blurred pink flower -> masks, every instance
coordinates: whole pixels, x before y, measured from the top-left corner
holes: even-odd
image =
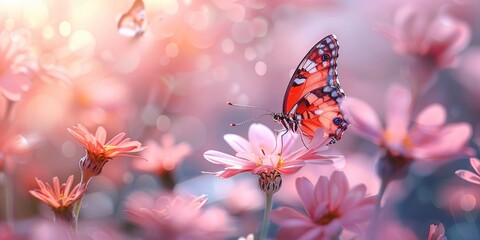
[[[142,147],[140,142],[136,141],[131,141],[130,138],[125,138],[125,133],[119,133],[105,144],[106,138],[106,130],[101,126],[98,127],[95,135],[91,134],[82,124],[76,124],[78,125],[68,129],[68,131],[83,145],[86,150],[86,154],[80,161],[80,165],[82,170],[82,174],[86,174],[88,179],[101,173],[103,166],[110,160],[116,157],[125,156],[129,157],[140,158],[139,156],[130,154],[140,152],[146,148]]]
[[[13,32],[4,31],[0,31],[0,92],[8,99],[12,101],[17,101],[21,99],[22,94],[30,88],[31,83],[28,77],[28,69],[27,67],[30,57],[28,50],[29,44],[26,43],[26,40],[21,38],[21,35],[18,35]]]
[[[446,124],[446,111],[444,107],[439,104],[433,104],[426,107],[415,119],[412,126],[410,126],[411,104],[411,93],[406,89],[398,85],[394,85],[387,90],[386,99],[386,119],[385,128],[382,127],[379,117],[372,108],[366,103],[358,99],[351,97],[345,100],[343,105],[356,132],[360,135],[376,144],[380,147],[385,150],[386,157],[389,158],[391,165],[386,165],[381,161],[382,166],[379,170],[380,172],[384,170],[388,172],[399,170],[403,167],[408,166],[413,160],[430,161],[460,158],[473,154],[473,149],[466,146],[467,142],[472,134],[472,129],[470,125],[465,122]],[[381,169],[383,167],[387,169]]]
[[[319,153],[328,149],[329,138],[323,138],[323,131],[317,131],[312,141],[308,144],[307,149],[304,145],[297,149],[293,149],[294,145],[298,140],[297,135],[290,133],[275,135],[271,130],[264,125],[260,124],[252,124],[249,129],[248,135],[249,140],[234,134],[226,134],[224,137],[225,141],[238,153],[234,156],[213,150],[206,151],[204,154],[205,159],[215,164],[220,164],[225,166],[224,170],[212,173],[221,178],[228,178],[243,172],[250,172],[254,174],[277,171],[282,174],[290,174],[295,172],[302,168],[306,163],[323,164],[332,164],[334,161],[344,159],[340,156],[334,156],[322,155]]]
[[[136,161],[131,164],[136,170],[158,174],[161,174],[166,171],[172,171],[177,165],[183,161],[186,156],[190,154],[192,150],[190,145],[186,142],[182,142],[176,145],[174,136],[170,134],[165,134],[161,140],[161,146],[155,141],[151,139],[146,142],[147,149],[141,153],[141,156],[148,161]]]
[[[297,192],[302,200],[307,216],[289,207],[281,207],[275,210],[271,214],[272,221],[279,225],[280,229],[277,235],[279,239],[334,239],[340,235],[343,229],[360,233],[361,231],[359,224],[368,221],[373,216],[375,199],[373,196],[366,197],[366,187],[362,184],[356,186],[350,189],[346,176],[343,172],[335,171],[329,180],[326,176],[321,176],[315,186],[307,178],[298,178],[296,181]]]
[[[392,42],[394,50],[399,54],[406,56],[411,56],[422,59],[422,61],[429,62],[439,68],[452,66],[457,59],[457,54],[467,46],[471,37],[471,31],[469,26],[463,21],[456,19],[444,12],[439,11],[425,11],[425,9],[413,4],[407,4],[397,10],[394,17],[394,21],[392,25],[380,26],[377,30]]]
[[[67,182],[60,185],[58,177],[53,177],[53,187],[49,184],[36,179],[39,189],[31,190],[29,191],[32,195],[46,204],[50,206],[55,215],[55,217],[66,221],[66,222],[70,222],[73,220],[73,216],[72,212],[74,204],[83,197],[86,188],[80,183],[76,185],[72,188],[74,179],[73,175],[68,177]]]
[[[156,239],[160,236],[165,239],[223,239],[229,236],[233,233],[232,229],[229,225],[230,220],[225,211],[215,208],[210,208],[204,211],[202,208],[208,200],[205,196],[193,197],[167,196],[161,196],[157,198],[144,192],[137,192],[128,197],[126,204],[126,213],[129,220],[143,229],[147,239]]]
[[[477,158],[470,158],[470,162],[476,173],[470,172],[472,171],[462,170],[457,170],[455,173],[456,175],[469,182],[480,185],[480,160]]]
[[[445,229],[442,223],[440,223],[437,225],[431,224],[430,227],[428,238],[427,240],[444,240],[445,238]]]
[[[0,91],[8,100],[17,101],[21,99],[23,94],[30,89],[32,84],[31,80],[37,79],[46,81],[55,80],[59,80],[67,84],[70,80],[68,75],[64,69],[55,65],[48,66],[41,64],[39,60],[32,56],[30,52],[30,31],[25,29],[19,29],[11,32],[5,30],[0,32]]]

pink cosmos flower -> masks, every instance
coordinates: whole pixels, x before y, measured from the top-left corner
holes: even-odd
[[[175,144],[175,137],[169,134],[165,134],[161,140],[161,146],[155,141],[151,139],[146,141],[146,145],[149,148],[142,152],[141,156],[148,161],[136,161],[132,163],[134,168],[141,171],[147,172],[151,172],[157,174],[161,174],[167,171],[172,171],[186,156],[190,154],[192,150],[190,145],[186,142],[182,142],[176,145]]]
[[[412,125],[410,125],[411,105],[411,95],[409,91],[403,87],[394,84],[387,92],[386,107],[386,119],[385,127],[382,127],[380,120],[374,110],[366,103],[358,99],[351,97],[345,100],[343,106],[348,115],[354,130],[361,136],[373,142],[385,150],[386,158],[389,162],[384,162],[380,161],[380,165],[379,171],[387,175],[397,171],[400,174],[413,160],[426,161],[431,161],[453,159],[467,156],[473,153],[473,149],[466,146],[468,140],[471,136],[472,132],[471,126],[465,122],[446,124],[446,112],[444,107],[439,104],[433,104],[428,106],[423,110],[419,114],[414,120]]]
[[[467,46],[470,40],[471,35],[471,31],[468,25],[464,22],[454,18],[443,11],[427,11],[423,8],[412,4],[406,4],[395,13],[393,25],[387,26],[382,26],[378,28],[379,32],[386,37],[392,42],[394,50],[399,54],[406,56],[410,56],[422,59],[427,62],[431,62],[439,68],[452,66],[457,59],[457,54]]]
[[[315,186],[306,178],[297,178],[296,182],[297,192],[301,199],[307,214],[301,213],[289,207],[281,207],[275,210],[271,214],[272,221],[279,225],[280,229],[277,235],[278,239],[334,239],[340,235],[343,229],[356,232],[361,232],[359,224],[367,221],[373,216],[375,199],[373,196],[366,197],[366,187],[362,184],[356,186],[350,189],[346,176],[343,172],[335,171],[329,180],[326,176],[321,176]]]
[[[427,240],[444,240],[445,238],[445,229],[443,225],[441,223],[437,225],[431,224],[430,227],[428,238]]]
[[[84,193],[86,189],[83,184],[78,184],[72,188],[74,176],[72,175],[68,177],[67,182],[60,185],[58,177],[53,177],[53,188],[49,183],[44,183],[36,178],[39,189],[31,190],[29,191],[32,195],[46,204],[50,206],[55,215],[55,217],[66,221],[66,222],[70,222],[73,220],[73,216],[72,212],[74,204],[80,199],[82,198]]]
[[[124,156],[137,158],[141,157],[130,153],[138,153],[146,148],[142,147],[140,142],[136,141],[131,141],[130,138],[124,138],[126,133],[120,133],[113,137],[110,141],[106,142],[106,130],[101,126],[98,127],[95,135],[91,134],[82,124],[76,124],[78,125],[68,129],[68,131],[83,145],[86,150],[86,154],[80,161],[80,165],[82,170],[82,174],[86,174],[88,179],[101,173],[103,166],[110,160],[116,157]]]
[[[236,152],[235,156],[213,150],[206,151],[204,154],[205,159],[215,164],[220,164],[226,167],[224,170],[212,173],[221,178],[228,178],[243,172],[250,172],[254,174],[260,174],[266,172],[271,172],[275,170],[282,174],[290,174],[295,172],[302,168],[306,163],[323,164],[331,164],[344,158],[340,156],[334,156],[322,155],[319,153],[329,148],[325,146],[331,141],[323,136],[323,131],[317,131],[312,141],[306,147],[302,145],[299,149],[294,149],[294,145],[299,142],[298,136],[289,132],[284,135],[280,134],[275,136],[273,132],[263,124],[252,124],[249,129],[248,136],[248,140],[240,136],[233,134],[225,134],[224,139]]]
[[[477,158],[470,158],[470,162],[476,173],[470,172],[472,171],[462,170],[457,170],[455,173],[456,175],[469,182],[480,185],[480,160]]]
[[[193,197],[165,196],[155,197],[144,192],[137,192],[128,197],[126,204],[126,213],[129,220],[143,229],[147,239],[156,239],[160,236],[164,239],[210,239],[224,239],[232,234],[232,230],[228,225],[230,221],[228,215],[222,210],[215,208],[211,208],[204,210],[203,207],[207,201],[206,196]]]

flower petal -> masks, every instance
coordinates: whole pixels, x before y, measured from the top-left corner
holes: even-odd
[[[407,134],[407,130],[409,125],[411,108],[411,93],[405,88],[399,85],[394,84],[387,90],[386,99],[386,130],[387,138],[390,138],[389,141],[395,141],[403,139]]]
[[[227,134],[225,135],[224,136],[224,140],[228,143],[230,147],[237,152],[249,152],[252,150],[251,147],[250,143],[244,138],[238,135],[234,134]]]
[[[383,130],[378,116],[371,106],[361,100],[351,97],[345,99],[342,103],[342,108],[344,109],[345,113],[352,125],[353,129],[357,132],[363,137],[373,142],[379,142],[381,138]]]
[[[457,170],[455,173],[456,175],[465,180],[472,183],[480,185],[480,176],[475,174],[472,172],[465,170]]]
[[[431,104],[421,111],[419,115],[417,116],[415,120],[415,124],[417,124],[425,126],[440,126],[444,124],[446,120],[446,111],[444,107],[440,104]]]
[[[276,139],[273,132],[269,128],[262,124],[252,124],[249,129],[248,136],[250,143],[252,147],[252,151],[258,156],[262,156],[263,155],[272,153],[275,149],[276,145]]]
[[[312,213],[313,213],[315,209],[314,188],[313,184],[305,177],[301,177],[296,179],[295,184],[297,192],[299,196],[303,203],[303,205],[306,210],[310,215],[312,217],[313,217]]]

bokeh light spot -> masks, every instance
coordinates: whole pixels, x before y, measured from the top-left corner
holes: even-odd
[[[168,57],[173,58],[177,56],[178,56],[179,52],[179,48],[177,44],[173,42],[172,42],[168,44],[167,45],[165,48],[165,52]]]
[[[79,30],[75,32],[70,36],[68,45],[70,50],[71,51],[80,55],[84,56],[88,56],[92,55],[95,49],[96,43],[96,41],[94,37],[89,31],[83,30]]]
[[[70,141],[67,141],[63,143],[61,147],[62,154],[66,157],[71,157],[75,156],[76,152],[76,148],[75,144]]]
[[[253,61],[257,56],[256,50],[252,47],[247,47],[244,52],[244,56],[246,60],[251,61]]]
[[[49,14],[48,9],[42,1],[38,0],[26,0],[24,3],[23,15],[23,19],[27,27],[36,28],[45,25],[46,21],[48,20]]]
[[[471,194],[468,193],[468,194],[463,195],[460,200],[460,204],[461,208],[465,211],[470,211],[474,209],[476,205],[477,200],[475,196]]]
[[[62,21],[59,25],[59,31],[60,35],[64,36],[65,37],[69,36],[71,34],[72,28],[70,23],[66,21]]]
[[[228,38],[227,38],[223,40],[221,44],[222,51],[227,54],[229,54],[233,52],[235,48],[235,44],[232,39]]]
[[[265,75],[267,71],[267,67],[266,63],[262,61],[258,61],[255,65],[255,72],[260,76],[261,76]]]

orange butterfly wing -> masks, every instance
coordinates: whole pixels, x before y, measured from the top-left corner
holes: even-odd
[[[331,137],[333,142],[338,141],[349,125],[345,120],[339,104],[345,96],[338,79],[337,64],[339,46],[335,35],[329,35],[320,41],[311,49],[300,63],[293,75],[287,88],[284,99],[283,108],[283,113],[295,119],[300,120],[300,130],[306,136],[311,139],[318,128],[323,128],[326,136]]]

